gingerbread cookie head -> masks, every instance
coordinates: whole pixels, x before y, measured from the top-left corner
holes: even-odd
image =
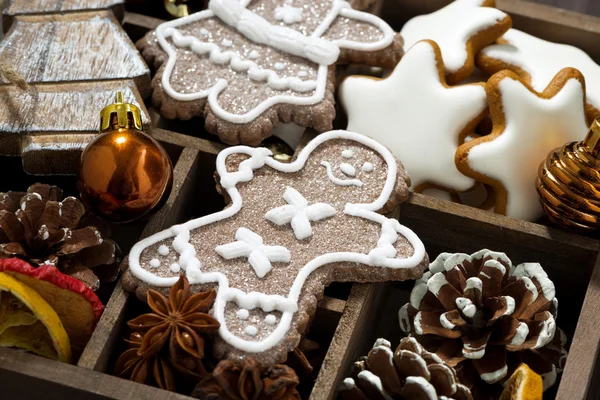
[[[174,284],[182,269],[196,290],[215,287],[218,292],[213,313],[221,325],[215,350],[218,357],[233,358],[253,353],[262,363],[270,364],[282,361],[298,342],[306,328],[326,285],[333,281],[349,281],[368,282],[413,279],[420,276],[428,260],[421,241],[412,231],[380,213],[407,198],[408,179],[401,166],[385,147],[366,137],[346,131],[335,131],[320,135],[306,146],[292,163],[281,163],[270,157],[270,151],[263,148],[233,147],[225,150],[217,157],[217,170],[221,186],[227,193],[232,203],[222,211],[168,229],[144,240],[134,246],[129,257],[129,271],[125,274],[124,285],[142,298],[147,288],[166,288]]]
[[[402,53],[401,41],[388,25],[376,16],[352,9],[348,2],[340,0],[329,0],[317,3],[307,0],[283,1],[249,0],[210,0],[208,10],[187,17],[164,23],[138,44],[146,58],[162,65],[154,81],[155,94],[154,99],[165,116],[187,119],[195,115],[205,115],[207,129],[229,144],[243,143],[255,145],[271,134],[274,124],[293,122],[304,127],[312,127],[320,131],[329,130],[334,117],[332,68],[336,63],[350,61],[385,66],[395,66]]]

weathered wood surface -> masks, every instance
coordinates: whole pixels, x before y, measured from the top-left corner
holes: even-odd
[[[87,11],[107,9],[111,8],[122,18],[124,6],[124,0],[10,0],[3,11],[3,16],[8,17],[24,14],[40,14],[57,13],[79,11]]]
[[[191,398],[174,393],[165,391],[150,386],[132,382],[91,370],[61,363],[8,348],[0,348],[0,382],[2,386],[0,396],[1,400],[34,400],[38,399],[49,400],[81,399],[90,400],[183,400]]]
[[[121,27],[111,11],[104,10],[93,12],[23,16],[17,16],[0,45],[0,57],[9,60],[15,71],[30,83],[73,82],[94,80],[135,79],[139,84],[148,83],[149,75],[148,67],[135,47]],[[3,78],[0,82],[7,83]]]
[[[78,12],[82,9],[108,7],[119,3],[104,1],[46,1],[38,2],[24,2],[12,3],[4,12],[11,26],[0,44],[0,59],[7,63],[31,85],[26,92],[21,91],[0,76],[0,99],[4,107],[0,107],[0,155],[23,155],[24,169],[30,174],[72,174],[76,172],[81,151],[90,140],[97,134],[100,109],[114,101],[116,90],[123,90],[127,100],[139,105],[143,105],[143,98],[149,94],[150,71],[136,48],[122,28],[111,10],[99,9],[92,12]],[[29,10],[28,15],[17,15],[12,18],[9,12],[14,6],[21,10]],[[149,122],[149,115],[143,106],[145,122]],[[77,11],[64,14],[54,13],[58,10]]]
[[[596,373],[600,345],[599,334],[600,320],[600,255],[596,261],[593,273],[585,297],[576,331],[573,337],[566,365],[562,377],[557,399],[596,399],[600,396],[598,379]]]
[[[24,92],[12,85],[0,86],[0,155],[18,156],[22,154],[24,167],[29,173],[46,174],[68,174],[73,172],[73,166],[78,165],[80,153],[90,140],[97,135],[99,124],[99,109],[115,101],[115,91],[122,90],[125,101],[138,105],[142,111],[142,122],[150,125],[150,119],[142,98],[132,80],[117,80],[80,83],[37,85]],[[60,157],[56,157],[53,153],[60,153]]]

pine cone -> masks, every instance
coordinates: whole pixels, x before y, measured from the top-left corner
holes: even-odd
[[[259,364],[253,359],[246,359],[238,363],[228,360],[220,361],[210,376],[202,380],[193,391],[192,396],[199,399],[208,400],[301,400],[296,388],[300,381],[292,368],[279,364],[274,365],[262,372]]]
[[[345,379],[340,390],[343,400],[387,400],[392,399],[421,400],[441,399],[452,400],[473,400],[471,393],[467,387],[459,383],[456,372],[434,354],[428,352],[413,338],[403,338],[394,353],[391,349],[391,345],[386,339],[378,339],[367,356],[354,363],[351,377]]]
[[[116,243],[109,239],[103,239],[98,229],[93,226],[82,226],[81,219],[86,211],[82,202],[74,197],[68,197],[62,200],[62,190],[57,187],[38,183],[29,187],[26,193],[18,192],[0,193],[0,258],[18,257],[27,261],[34,266],[49,264],[58,268],[63,272],[81,280],[94,291],[99,288],[99,280],[90,269],[103,265],[116,265],[118,249]]]
[[[421,279],[416,282],[410,297],[410,302],[399,310],[400,328],[416,337],[419,342],[457,370],[462,381],[473,389],[474,398],[479,398],[478,391],[472,388],[482,383],[484,387],[506,380],[521,362],[530,365],[534,371],[543,376],[545,389],[553,384],[566,352],[560,335],[555,335],[557,330],[555,320],[558,303],[553,283],[538,263],[524,263],[515,267],[504,253],[482,250],[471,255],[443,253],[432,263]]]

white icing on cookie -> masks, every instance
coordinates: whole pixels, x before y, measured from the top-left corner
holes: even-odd
[[[163,256],[167,256],[169,253],[169,249],[166,245],[162,245],[158,248],[157,252],[158,250],[159,255]]]
[[[172,263],[169,268],[171,272],[178,274],[179,273],[181,269],[178,263]]]
[[[344,186],[350,186],[355,185],[353,186],[361,187],[363,183],[358,179],[343,179],[339,178],[334,175],[332,165],[327,161],[321,161],[321,165],[325,167],[327,172],[327,175],[331,182],[337,185]]]
[[[363,172],[367,172],[368,173],[373,171],[374,169],[374,168],[373,164],[369,162],[365,162],[362,166],[361,169]]]
[[[245,309],[242,308],[237,311],[237,317],[241,320],[247,320],[249,317],[249,311],[246,309]]]
[[[263,244],[263,240],[261,236],[243,227],[238,229],[235,236],[236,241],[234,242],[218,246],[214,249],[220,256],[228,260],[241,257],[247,258],[249,263],[252,267],[259,278],[263,278],[272,268],[271,262],[280,262],[289,263],[291,259],[291,254],[289,250],[282,246],[268,246]]]
[[[230,47],[234,44],[233,43],[231,40],[227,39],[223,39],[221,42],[221,46],[226,47]]]
[[[363,51],[375,51],[383,49],[392,44],[395,33],[388,24],[374,15],[354,10],[347,1],[334,0],[330,12],[310,36],[306,36],[299,32],[287,27],[270,24],[267,20],[245,8],[250,0],[210,0],[209,9],[191,15],[161,24],[156,30],[156,37],[161,47],[168,55],[168,61],[165,65],[161,82],[164,91],[172,98],[179,101],[192,101],[203,98],[207,98],[212,111],[217,117],[230,122],[240,124],[251,122],[272,106],[282,103],[297,105],[310,105],[318,103],[324,99],[327,82],[328,66],[336,62],[341,48]],[[238,72],[247,72],[252,80],[266,82],[274,90],[290,90],[302,93],[314,91],[311,96],[295,96],[283,94],[268,98],[243,115],[231,113],[223,109],[219,103],[219,94],[229,85],[225,79],[216,79],[214,86],[198,92],[186,93],[177,92],[170,84],[171,75],[177,60],[177,53],[172,45],[181,48],[187,48],[199,55],[209,54],[210,60],[219,64],[229,64],[231,68]],[[214,43],[209,43],[192,36],[185,36],[176,28],[210,18],[218,18],[224,23],[234,28],[236,34],[241,35],[256,43],[268,46],[285,53],[309,59],[319,65],[316,80],[304,81],[298,77],[281,77],[273,70],[259,68],[256,63],[245,59],[237,52],[223,51]],[[331,41],[320,38],[338,17],[364,22],[377,28],[382,33],[382,38],[375,42],[358,42],[342,38]],[[248,55],[252,58],[252,52]]]
[[[340,164],[340,169],[345,175],[350,176],[355,176],[356,174],[356,169],[351,164],[347,163],[344,163]]]
[[[302,8],[294,7],[286,4],[280,7],[276,7],[274,15],[276,20],[281,21],[288,25],[301,22],[303,21],[303,13]]]
[[[277,321],[277,320],[275,316],[276,315],[270,314],[265,317],[265,323],[269,325],[275,325]]]
[[[254,326],[251,325],[247,326],[246,326],[244,330],[246,334],[247,334],[250,336],[254,336],[258,333],[258,329]]]
[[[505,13],[493,7],[480,7],[486,0],[456,0],[448,5],[430,14],[414,17],[405,24],[400,32],[404,40],[404,48],[409,49],[418,42],[426,39],[435,41],[440,47],[447,72],[456,72],[466,64],[468,58],[467,47],[467,42],[478,33],[495,25],[509,16]]]
[[[488,108],[485,90],[482,85],[470,85],[447,88],[440,81],[435,53],[431,42],[421,42],[411,48],[396,67],[391,76],[384,80],[377,80],[361,77],[349,77],[340,86],[339,97],[348,115],[348,129],[371,136],[391,150],[393,154],[401,160],[411,178],[413,188],[426,183],[430,183],[460,191],[468,190],[476,182],[460,173],[455,164],[455,155],[458,145],[459,136],[469,123],[479,117]]]
[[[150,266],[153,268],[159,268],[161,264],[159,260],[155,258],[154,258],[150,260]]]
[[[342,152],[342,156],[345,158],[352,158],[354,156],[354,152],[351,150],[343,150]]]
[[[553,78],[563,69],[569,67],[576,68],[584,75],[586,83],[586,101],[597,109],[600,109],[600,65],[596,64],[585,52],[573,46],[549,42],[515,29],[511,29],[501,37],[509,44],[500,44],[489,46],[482,50],[483,55],[512,65],[521,69],[531,77],[531,86],[538,92],[543,91]]]
[[[289,204],[269,210],[264,217],[277,225],[283,225],[290,224],[297,239],[302,240],[312,236],[312,230],[311,221],[318,221],[332,216],[336,214],[335,208],[329,204],[323,203],[317,203],[310,205],[306,199],[296,190],[288,186],[282,198]]]
[[[274,68],[278,70],[283,70],[285,68],[285,64],[280,62],[278,62],[274,64]]]
[[[581,83],[575,78],[570,79],[556,95],[549,99],[540,98],[520,82],[507,76],[497,85],[501,95],[501,103],[506,123],[505,129],[495,140],[481,142],[470,149],[466,161],[469,169],[484,175],[500,183],[506,191],[506,215],[513,218],[534,221],[543,215],[535,184],[538,173],[539,163],[546,158],[550,151],[569,142],[583,140],[588,129],[585,117],[584,103],[585,93]]]
[[[308,74],[307,72],[302,70],[303,71],[299,71],[297,74],[298,77],[303,78],[309,75]]]
[[[395,158],[386,147],[371,139],[356,133],[344,131],[332,131],[320,135],[307,144],[292,163],[282,163],[270,157],[272,153],[268,149],[239,146],[230,147],[222,151],[217,158],[217,172],[221,179],[221,185],[231,200],[230,206],[221,211],[177,225],[142,240],[133,246],[129,255],[129,271],[133,276],[151,286],[162,287],[169,287],[177,283],[178,277],[161,277],[140,265],[140,256],[143,250],[156,243],[174,237],[172,246],[180,255],[180,264],[185,271],[191,285],[213,283],[217,283],[217,294],[213,308],[213,315],[220,322],[219,335],[224,341],[241,350],[248,352],[263,352],[278,344],[289,331],[294,313],[299,309],[297,303],[305,282],[311,273],[322,266],[333,263],[351,262],[375,267],[396,268],[413,268],[419,265],[425,255],[424,245],[414,232],[403,226],[396,220],[392,220],[378,213],[388,201],[396,183],[397,175],[397,166]],[[267,166],[283,173],[295,173],[303,168],[312,152],[319,146],[328,141],[337,139],[353,140],[379,153],[387,165],[386,181],[380,195],[374,202],[367,204],[346,204],[344,213],[369,220],[379,224],[393,226],[397,234],[403,235],[413,248],[413,254],[406,258],[388,258],[384,259],[372,257],[368,254],[347,252],[324,254],[310,261],[299,271],[287,296],[274,295],[255,292],[245,293],[238,289],[230,287],[226,275],[218,272],[202,272],[200,262],[196,257],[196,251],[190,242],[190,231],[231,217],[239,212],[243,205],[242,197],[236,187],[238,183],[251,181],[254,176],[254,170]],[[276,328],[265,337],[258,341],[250,341],[233,334],[228,328],[225,317],[225,307],[229,301],[236,303],[241,308],[251,309],[259,308],[267,312],[276,310],[282,313]],[[251,157],[240,163],[237,171],[228,172],[225,160],[231,155],[236,153],[245,154]]]

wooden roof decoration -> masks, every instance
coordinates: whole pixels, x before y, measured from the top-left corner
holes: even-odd
[[[129,38],[121,27],[118,18],[123,16],[123,0],[14,0],[5,5],[3,11],[4,37],[0,44],[0,61],[8,62],[14,70],[29,83],[28,91],[22,91],[0,77],[0,155],[22,156],[25,171],[32,174],[76,174],[80,152],[98,132],[99,112],[105,106],[113,102],[117,90],[123,91],[125,101],[134,103],[142,109],[144,123],[149,123],[149,116],[142,99],[150,93],[150,70]]]

